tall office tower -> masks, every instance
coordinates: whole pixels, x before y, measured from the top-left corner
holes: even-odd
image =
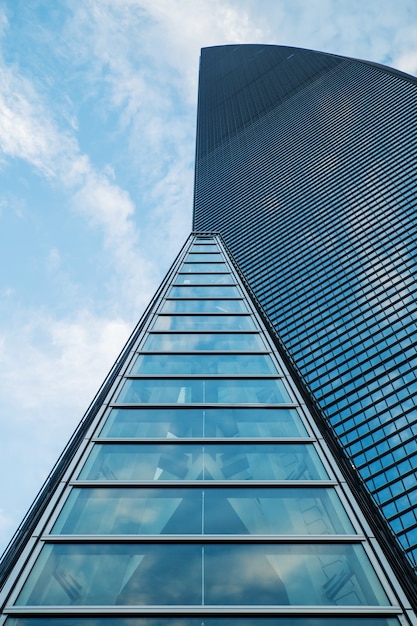
[[[258,45],[205,48],[201,55],[194,228],[219,230],[279,334],[320,409],[382,513],[414,568],[417,561],[417,473],[416,348],[417,146],[417,79],[376,64],[295,48]]]
[[[338,467],[280,351],[279,344],[250,296],[219,237],[205,232],[190,237],[27,518],[3,562],[3,575],[8,574],[1,593],[2,625],[19,626],[352,626],[416,626],[417,620],[348,485],[349,473]]]

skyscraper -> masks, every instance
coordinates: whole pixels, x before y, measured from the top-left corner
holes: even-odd
[[[220,231],[252,288],[265,309],[319,407],[413,566],[417,564],[417,464],[416,357],[417,137],[417,79],[395,70],[372,63],[294,48],[259,45],[209,47],[201,52],[194,227]]]
[[[190,237],[108,379],[68,449],[29,516],[30,540],[10,551],[5,570],[19,557],[3,589],[6,626],[68,625],[157,626],[238,625],[290,626],[347,626],[353,618],[362,626],[388,626],[417,623],[412,609],[332,455],[254,302],[249,296],[220,239],[206,232]]]
[[[350,626],[353,619],[358,626],[417,626],[413,574],[406,561],[396,560],[396,544],[374,517],[372,505],[351,465],[344,458],[313,397],[307,392],[293,362],[220,235],[203,225],[186,243],[21,526],[3,560],[0,581],[1,624],[13,626],[256,626]],[[248,146],[258,131],[239,137],[252,124],[270,114],[274,98],[255,86],[261,100],[257,109],[242,88],[242,111],[225,92],[218,101],[229,100],[225,116],[210,98],[218,84],[217,66],[224,68],[224,84],[239,91],[239,57],[226,61],[233,48],[226,47],[204,52],[217,58],[207,75],[202,67],[199,109],[196,191],[196,221],[203,211],[201,201],[207,201],[207,221],[212,207],[207,200],[216,193],[221,204],[224,172],[229,158],[237,163],[242,154],[231,145],[236,139],[239,150]],[[252,226],[242,233],[252,260],[247,259],[248,268],[269,262],[253,257]],[[263,46],[242,46],[242,58],[261,57]],[[214,154],[216,166],[209,186],[207,162]],[[293,91],[309,78],[291,74]],[[226,201],[211,217],[219,218],[229,212]],[[260,182],[254,174],[251,187],[256,196]],[[211,127],[206,118],[210,109],[216,123]],[[258,229],[269,231],[263,215],[263,220]],[[243,193],[235,207],[246,203]],[[236,218],[236,238],[242,220]],[[261,60],[257,70],[270,67]]]

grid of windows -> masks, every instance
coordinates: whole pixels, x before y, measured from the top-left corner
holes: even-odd
[[[198,626],[253,626],[257,624],[268,626],[346,626],[354,618],[360,626],[395,626],[414,623],[405,616],[406,602],[381,554],[369,539],[366,523],[355,509],[352,498],[263,325],[234,272],[220,241],[214,236],[193,236],[161,293],[85,441],[74,459],[55,503],[46,513],[22,559],[23,567],[5,604],[6,626],[76,626]],[[175,296],[171,287],[196,249],[221,257],[231,281],[236,285],[236,300],[198,295],[207,305],[202,312],[186,306],[196,301],[189,295]],[[231,314],[216,303],[240,302],[240,310]],[[186,305],[180,313],[165,312],[172,301]],[[251,334],[240,320],[250,320]]]
[[[200,81],[194,226],[220,231],[245,276],[280,335],[324,415],[328,420],[414,567],[417,563],[417,517],[410,509],[417,502],[417,463],[416,360],[415,353],[417,341],[415,260],[417,249],[417,204],[416,79],[381,66],[299,49],[269,46],[224,46],[202,50]]]

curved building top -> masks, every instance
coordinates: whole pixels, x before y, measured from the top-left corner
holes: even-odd
[[[412,82],[417,85],[417,79],[397,70],[375,63],[332,54],[294,47],[263,44],[240,44],[208,47],[201,49],[198,115],[199,125],[197,139],[197,157],[203,157],[225,139],[229,139],[248,124],[261,117],[287,100],[301,89],[305,90],[323,76],[343,64],[359,63],[373,66]]]

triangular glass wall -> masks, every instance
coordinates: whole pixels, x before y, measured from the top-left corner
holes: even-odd
[[[212,626],[350,626],[354,618],[356,626],[390,626],[415,623],[413,614],[340,473],[219,237],[211,233],[192,234],[147,314],[81,446],[75,452],[63,477],[4,589],[4,623],[8,626]]]

